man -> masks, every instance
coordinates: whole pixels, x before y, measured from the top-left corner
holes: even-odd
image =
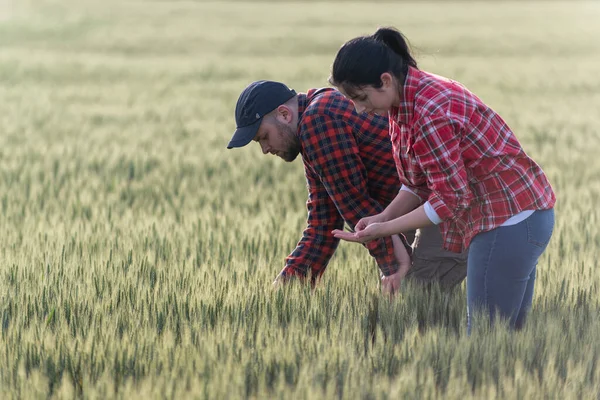
[[[236,130],[227,148],[242,147],[253,141],[258,142],[264,154],[273,154],[291,163],[301,153],[309,191],[307,205],[308,213],[307,226],[295,250],[287,257],[285,266],[275,281],[285,281],[292,277],[310,278],[313,285],[323,273],[339,242],[330,231],[343,228],[345,221],[352,229],[361,218],[381,213],[395,197],[400,187],[388,132],[387,118],[356,113],[354,105],[337,91],[329,88],[320,89],[298,94],[281,83],[270,81],[258,81],[251,84],[241,93],[236,106]],[[418,233],[412,260],[409,254],[412,250],[405,237],[396,235],[367,243],[366,247],[377,262],[382,274],[382,291],[393,292],[398,289],[401,281],[406,276],[422,282],[438,282],[447,289],[460,284],[466,275],[466,254],[456,254],[442,250],[440,229],[434,226]]]

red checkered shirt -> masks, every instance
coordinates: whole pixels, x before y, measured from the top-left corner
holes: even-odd
[[[352,102],[333,89],[312,90],[305,94],[298,94],[299,122],[297,136],[300,142],[309,194],[307,204],[308,213],[307,226],[296,248],[286,259],[286,265],[281,274],[285,276],[305,276],[310,273],[313,281],[323,273],[339,242],[330,232],[335,229],[342,229],[345,221],[352,229],[361,218],[380,213],[396,196],[400,187],[392,152],[387,118],[356,113]],[[391,239],[387,237],[370,242],[366,245],[371,255],[375,258],[383,275],[389,275],[398,270]]]
[[[509,218],[522,211],[549,209],[555,205],[555,196],[550,184],[542,170],[523,150],[515,135],[499,115],[459,83],[451,80],[410,67],[406,79],[399,107],[391,109],[389,116],[391,141],[400,181],[425,201],[429,202],[442,220],[440,224],[445,249],[456,252],[466,249],[475,235],[498,227]]]

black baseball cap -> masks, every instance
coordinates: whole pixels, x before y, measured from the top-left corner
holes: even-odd
[[[243,147],[253,140],[264,116],[283,104],[296,95],[294,90],[279,82],[261,80],[252,83],[244,89],[237,102],[235,113],[236,123],[237,127],[227,147],[229,149],[236,147]]]

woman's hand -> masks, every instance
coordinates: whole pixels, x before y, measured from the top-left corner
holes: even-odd
[[[363,243],[379,238],[433,225],[433,223],[426,214],[424,206],[421,206],[407,214],[397,218],[383,222],[373,222],[379,219],[384,218],[381,214],[361,220],[357,226],[356,232],[344,232],[340,230],[333,230],[334,237],[349,241]]]
[[[366,225],[362,230],[354,232],[348,232],[341,230],[332,230],[334,237],[351,242],[364,243],[386,236],[388,236],[383,233],[384,225],[385,224],[376,222]]]
[[[363,218],[359,220],[355,227],[355,232],[358,232],[363,230],[369,225],[373,223],[380,223],[388,221],[382,211],[382,213]]]

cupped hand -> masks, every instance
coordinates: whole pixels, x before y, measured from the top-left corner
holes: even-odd
[[[385,222],[384,218],[383,218],[382,214],[378,214],[371,216],[360,219],[358,223],[357,223],[355,227],[355,231],[358,232],[363,230],[372,223]]]
[[[334,237],[351,242],[364,243],[374,240],[383,236],[382,233],[383,228],[382,223],[371,223],[363,229],[359,231],[353,232],[348,232],[341,230],[332,230]]]

